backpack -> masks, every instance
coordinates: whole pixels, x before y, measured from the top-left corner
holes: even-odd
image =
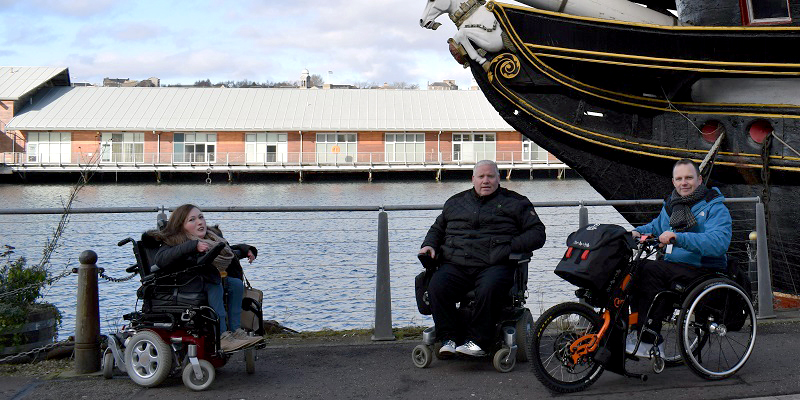
[[[612,224],[590,224],[570,234],[567,239],[567,250],[555,269],[555,274],[567,281],[579,287],[588,289],[594,294],[599,295],[607,289],[609,283],[618,271],[622,269],[629,261],[631,254],[631,249],[635,247],[633,237],[623,227]]]

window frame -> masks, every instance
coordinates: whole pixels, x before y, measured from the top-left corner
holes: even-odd
[[[743,26],[775,25],[780,25],[791,24],[792,20],[791,11],[791,6],[788,0],[785,0],[786,4],[786,17],[768,18],[754,18],[753,0],[739,0]]]

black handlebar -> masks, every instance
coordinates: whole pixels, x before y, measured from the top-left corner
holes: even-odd
[[[126,244],[134,241],[134,239],[130,237],[127,238],[122,240],[116,245],[121,246],[122,246]]]

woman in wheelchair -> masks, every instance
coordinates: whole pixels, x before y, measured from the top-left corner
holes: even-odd
[[[663,260],[646,260],[640,265],[637,283],[634,289],[634,301],[631,305],[633,320],[646,315],[657,294],[676,285],[685,285],[713,271],[725,272],[727,268],[726,253],[731,242],[732,224],[730,212],[723,203],[724,197],[717,188],[707,188],[704,184],[698,168],[690,160],[680,160],[674,165],[672,181],[675,189],[665,201],[660,214],[650,223],[637,227],[631,232],[636,239],[643,233],[657,236],[661,246],[668,247]],[[660,345],[659,353],[664,354],[663,344],[657,342],[655,335],[661,331],[661,322],[671,310],[670,304],[655,304],[646,320],[635,324],[642,342],[636,351],[637,356],[649,357],[654,344]],[[638,339],[635,331],[627,337],[626,349],[628,353],[634,353]]]
[[[176,209],[170,216],[165,228],[161,230],[147,232],[150,236],[163,243],[156,254],[153,261],[164,270],[177,271],[195,266],[197,254],[207,252],[219,243],[224,243],[224,247],[220,253],[212,262],[213,267],[209,267],[197,272],[204,280],[204,288],[210,305],[219,317],[220,331],[220,346],[223,351],[231,351],[246,347],[263,339],[261,336],[250,336],[240,327],[241,307],[244,289],[242,268],[238,260],[237,253],[252,262],[257,254],[256,248],[248,245],[229,246],[218,227],[207,227],[202,211],[196,206],[191,204],[184,204]],[[227,292],[228,300],[226,305],[223,297]]]

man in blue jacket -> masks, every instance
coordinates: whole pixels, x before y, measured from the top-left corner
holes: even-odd
[[[660,214],[651,222],[633,229],[633,236],[638,237],[642,234],[657,235],[660,243],[672,247],[662,260],[647,260],[640,267],[635,288],[632,312],[638,313],[639,327],[644,325],[655,332],[659,332],[666,307],[654,307],[646,321],[642,321],[657,293],[668,289],[675,283],[686,284],[712,270],[726,271],[727,267],[726,253],[731,242],[732,222],[729,210],[723,203],[724,197],[717,188],[708,188],[704,185],[698,168],[691,160],[683,159],[674,164],[672,181],[675,189],[665,201]],[[636,353],[637,356],[648,357],[655,341],[652,334],[645,331],[642,335],[642,343]],[[630,334],[626,348],[629,353],[633,353],[636,337]],[[663,355],[663,346],[659,342],[659,349]]]

